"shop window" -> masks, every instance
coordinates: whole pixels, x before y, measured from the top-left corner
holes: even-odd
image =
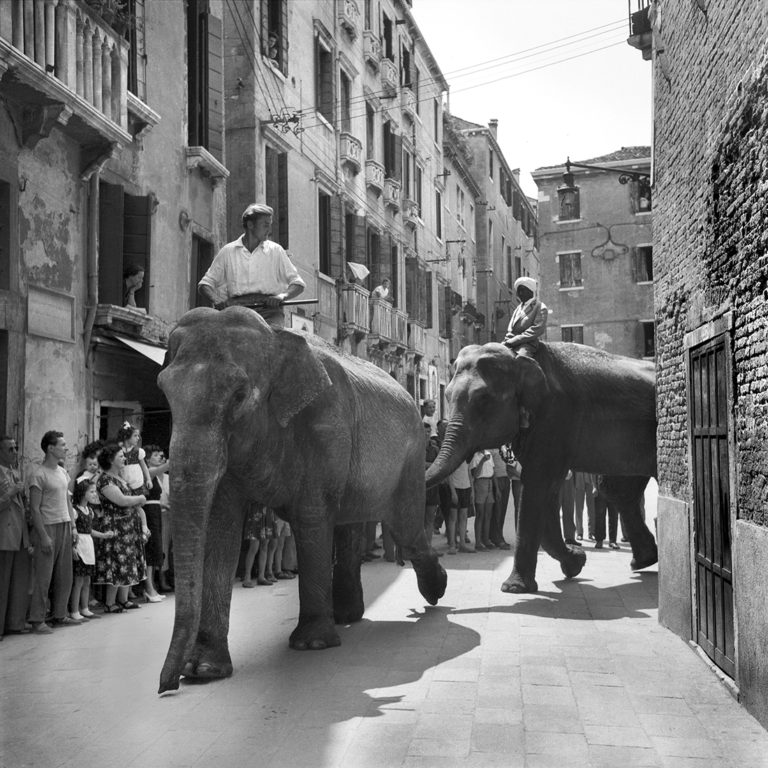
[[[559,254],[558,256],[560,275],[560,288],[579,287],[583,285],[581,263],[581,252],[569,253]]]
[[[570,220],[575,220],[580,218],[580,198],[579,189],[574,187],[567,187],[562,189],[558,190],[559,216],[559,220],[563,221]]]
[[[636,283],[653,282],[653,270],[652,245],[638,245],[633,250],[633,256],[634,280]]]
[[[124,273],[131,267],[136,266],[144,271],[143,285],[134,295],[136,306],[149,310],[148,304],[150,276],[151,221],[152,199],[148,196],[136,196],[125,193],[122,186],[99,182],[99,303],[121,306],[125,304]]]
[[[655,357],[655,321],[641,321],[642,338],[643,348],[643,357],[650,358]]]
[[[266,203],[274,210],[272,222],[271,238],[287,249],[289,245],[289,225],[287,153],[278,151],[269,146],[265,146],[265,195]]]
[[[288,31],[288,0],[261,0],[261,32],[260,37],[262,48],[262,54],[268,58],[271,64],[285,74],[287,73]]]
[[[208,0],[187,0],[187,11],[188,123],[188,145],[205,147],[219,162],[223,159],[223,119],[222,96],[223,89],[222,34],[222,20],[210,14]]]
[[[570,342],[582,344],[584,343],[584,338],[583,333],[584,329],[582,325],[576,326],[561,326],[561,338],[563,342]]]
[[[189,309],[202,306],[211,306],[210,302],[198,292],[197,288],[200,281],[210,267],[214,257],[213,246],[209,241],[193,234],[191,247],[190,294]]]

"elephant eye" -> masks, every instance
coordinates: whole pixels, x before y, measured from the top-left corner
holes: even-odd
[[[233,396],[234,401],[239,404],[243,402],[246,398],[246,394],[245,390],[241,389],[235,392]]]

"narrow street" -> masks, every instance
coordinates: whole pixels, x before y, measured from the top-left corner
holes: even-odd
[[[657,623],[657,570],[631,574],[627,546],[620,551],[588,549],[588,564],[580,579],[565,582],[555,562],[540,554],[538,595],[506,596],[498,590],[513,561],[505,551],[442,558],[449,572],[448,593],[436,608],[426,608],[416,589],[413,571],[378,560],[363,567],[367,609],[363,622],[341,629],[342,647],[322,652],[297,653],[286,647],[298,610],[296,581],[248,590],[235,585],[230,642],[236,669],[232,679],[205,685],[183,685],[175,695],[156,696],[157,683],[173,621],[173,599],[77,627],[57,629],[51,637],[12,636],[0,644],[2,768],[81,768],[93,766],[160,768],[195,766],[282,768],[444,768],[640,766],[761,768],[768,765],[768,735],[734,699],[692,649]]]

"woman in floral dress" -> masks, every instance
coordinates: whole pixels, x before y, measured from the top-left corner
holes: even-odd
[[[141,538],[147,533],[138,512],[146,501],[145,495],[133,495],[121,476],[125,460],[122,447],[114,442],[104,447],[99,456],[99,464],[103,471],[97,479],[97,488],[103,514],[98,522],[101,529],[115,531],[113,539],[101,539],[98,543],[94,584],[106,584],[105,608],[106,612],[120,612],[124,609],[134,609],[140,606],[127,598],[130,587],[139,584],[145,577],[145,565]]]

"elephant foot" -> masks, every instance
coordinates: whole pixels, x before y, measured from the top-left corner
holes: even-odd
[[[658,562],[658,551],[654,542],[653,546],[641,552],[635,553],[630,563],[630,566],[633,571],[637,571],[655,564]]]
[[[223,679],[231,676],[233,672],[233,667],[231,662],[217,662],[201,660],[195,661],[188,661],[185,665],[182,673],[186,679],[190,680],[201,681]]]
[[[289,647],[296,650],[322,650],[327,648],[339,646],[341,641],[339,636],[330,617],[316,617],[309,619],[301,619],[289,638]]]
[[[334,601],[334,620],[336,624],[348,624],[357,622],[362,619],[364,612],[364,605],[361,595],[360,598],[348,601],[342,600],[340,603],[336,598]]]
[[[447,574],[432,550],[429,554],[415,557],[411,559],[412,564],[417,576],[417,585],[421,594],[428,603],[433,606],[444,596],[447,585]]]
[[[561,569],[566,578],[573,578],[581,572],[586,562],[587,558],[586,554],[582,548],[567,545],[568,553],[560,562]]]
[[[534,577],[525,577],[515,571],[513,571],[507,579],[501,584],[501,591],[505,593],[513,593],[517,594],[532,593],[536,593],[539,589]]]

